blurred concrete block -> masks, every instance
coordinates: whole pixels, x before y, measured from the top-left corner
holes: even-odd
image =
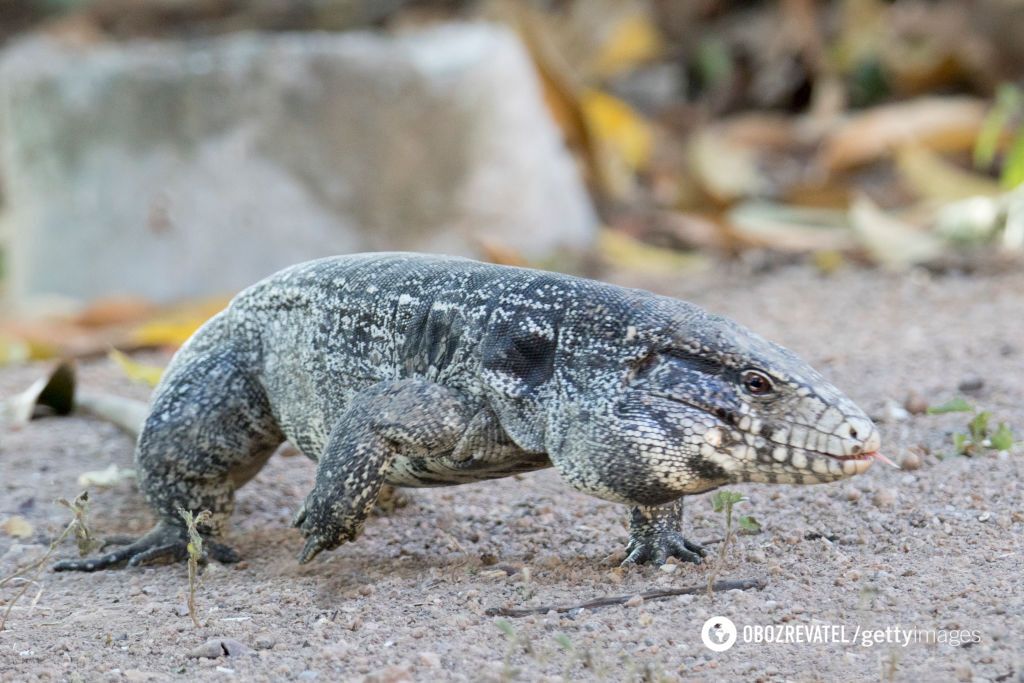
[[[373,34],[238,34],[197,43],[133,43],[73,48],[42,39],[16,45],[0,58],[0,134],[4,139],[0,176],[3,180],[12,295],[23,303],[42,293],[85,299],[112,293],[132,293],[163,300],[236,290],[287,264],[330,254],[368,250],[405,249],[473,255],[482,242],[508,247],[531,257],[587,247],[595,232],[595,216],[574,164],[545,108],[536,75],[518,39],[505,29],[482,23],[447,25],[396,37]]]

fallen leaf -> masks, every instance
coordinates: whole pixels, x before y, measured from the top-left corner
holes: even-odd
[[[653,133],[649,123],[642,116],[621,100],[601,91],[593,89],[585,89],[581,95],[581,106],[592,134],[605,150],[613,153],[625,163],[628,168],[634,172],[645,168],[649,162],[653,145]]]
[[[849,211],[850,221],[861,243],[875,262],[893,270],[900,270],[912,265],[928,262],[940,256],[944,250],[944,242],[934,235],[883,211],[868,198],[862,196],[855,199]]]
[[[913,144],[937,151],[963,151],[972,149],[985,119],[986,105],[984,101],[968,97],[927,97],[911,101],[874,107],[852,117],[838,127],[825,141],[819,160],[826,170],[834,172],[859,166],[887,156],[897,148]]]
[[[903,180],[915,194],[923,198],[947,202],[977,196],[994,196],[1000,193],[999,185],[987,177],[959,167],[947,161],[934,152],[924,147],[915,144],[901,147],[896,154],[896,166]]]
[[[4,520],[0,525],[0,530],[12,537],[22,539],[31,537],[34,532],[34,527],[27,519],[19,515],[13,515]]]
[[[943,205],[937,211],[934,222],[935,233],[948,240],[964,244],[980,244],[990,241],[1003,225],[1005,214],[1003,204],[1000,197],[987,197],[977,196]]]
[[[15,429],[29,422],[40,407],[47,408],[59,415],[69,414],[74,409],[75,387],[75,370],[71,363],[65,361],[56,366],[49,375],[40,378],[24,391],[4,401],[0,408],[0,423]]]
[[[849,223],[845,212],[831,209],[791,206],[765,202],[750,201],[740,204],[727,213],[726,217],[735,234],[745,245],[791,252],[833,251],[840,252],[848,251],[856,246],[856,238],[849,229]]]
[[[117,349],[111,349],[107,356],[120,367],[126,376],[133,380],[145,383],[154,388],[158,383],[164,371],[164,367],[139,363]]]
[[[703,256],[648,245],[619,231],[605,229],[599,233],[598,248],[603,258],[611,264],[619,268],[640,270],[650,274],[677,275],[686,272],[691,272],[705,266],[707,262]]]
[[[663,43],[660,32],[645,12],[635,11],[619,17],[608,32],[608,36],[599,47],[597,53],[590,61],[588,71],[600,77],[608,78],[652,60],[660,55],[663,49]]]
[[[136,297],[107,297],[91,302],[88,306],[73,317],[73,323],[87,327],[99,327],[138,322],[155,311],[155,305],[146,300]]]
[[[231,298],[220,297],[184,304],[161,314],[135,329],[131,334],[133,342],[140,346],[180,346],[201,326],[210,318],[225,308]]]
[[[753,148],[737,143],[726,135],[724,129],[716,126],[708,126],[692,137],[689,146],[689,156],[691,167],[703,189],[717,201],[724,204],[744,198],[769,194],[770,187],[758,164],[758,154]]]
[[[95,486],[106,487],[113,486],[127,479],[131,479],[135,477],[136,473],[134,469],[126,468],[121,468],[117,465],[113,463],[103,470],[87,471],[78,476],[78,484],[83,487],[91,487]]]

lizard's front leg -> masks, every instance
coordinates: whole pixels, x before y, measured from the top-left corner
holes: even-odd
[[[300,563],[307,563],[323,550],[329,550],[358,537],[384,483],[388,469],[396,456],[427,457],[452,450],[467,427],[470,410],[463,397],[452,389],[421,380],[406,379],[378,384],[356,395],[347,411],[334,426],[319,462],[314,487],[295,516],[293,524],[301,529],[307,541],[299,557]]]
[[[683,506],[682,497],[674,502],[659,506],[636,506],[631,511],[629,540],[623,565],[650,563],[657,565],[665,564],[669,557],[673,557],[698,564],[706,553],[703,547],[684,538],[681,533]]]

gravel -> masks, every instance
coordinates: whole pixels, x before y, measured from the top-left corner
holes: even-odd
[[[576,604],[602,596],[635,595],[659,587],[705,585],[712,565],[618,569],[626,532],[623,508],[568,490],[550,470],[488,483],[410,493],[410,504],[370,520],[363,538],[302,567],[294,559],[303,542],[288,520],[312,482],[314,467],[302,457],[277,457],[239,494],[231,540],[246,561],[207,567],[196,599],[203,628],[194,628],[185,610],[188,588],[185,566],[158,566],[88,574],[43,573],[11,613],[7,631],[0,633],[0,680],[334,680],[419,681],[696,679],[701,680],[1018,680],[1024,670],[1024,600],[1020,586],[1024,545],[1024,453],[1019,443],[1003,455],[986,449],[971,457],[953,456],[951,434],[966,429],[968,414],[923,415],[917,404],[881,425],[885,453],[905,470],[877,465],[858,479],[815,487],[736,485],[749,499],[737,508],[761,522],[762,533],[737,535],[718,579],[765,578],[766,589],[698,595],[505,620],[485,616],[486,608]],[[618,281],[684,297],[741,321],[802,355],[874,415],[886,418],[912,394],[936,404],[961,395],[1024,435],[1023,307],[1024,274],[930,276],[847,270],[826,278],[802,266],[753,275],[726,266],[713,273],[672,281],[620,276]],[[131,464],[132,441],[113,427],[81,416],[35,421],[0,441],[0,521],[18,514],[34,527],[28,539],[0,534],[0,574],[39,554],[66,524],[66,511],[51,501],[76,495],[81,472]],[[153,520],[131,481],[91,491],[93,527],[102,535],[143,533]],[[847,642],[755,643],[743,638],[757,627],[841,628]],[[686,529],[695,541],[722,538],[723,522],[704,494],[687,500]],[[130,383],[103,360],[81,364],[83,383],[93,388],[143,398],[147,389]],[[714,653],[700,642],[705,619],[724,616],[736,623],[740,637],[730,650]],[[46,369],[45,364],[0,369],[0,392],[6,396],[26,386]],[[863,641],[895,627],[943,634],[939,643]],[[232,642],[238,656],[190,658],[208,643]],[[70,541],[57,554],[75,553]]]

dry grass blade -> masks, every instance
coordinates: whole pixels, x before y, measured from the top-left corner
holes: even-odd
[[[189,541],[187,546],[188,558],[188,579],[189,583],[188,604],[188,612],[196,629],[202,626],[197,617],[195,598],[198,585],[198,565],[203,556],[203,539],[198,531],[197,526],[208,521],[211,516],[211,512],[207,510],[202,511],[195,515],[191,512],[178,507],[177,511],[186,524]]]
[[[88,492],[84,491],[71,502],[64,499],[58,499],[57,503],[72,511],[73,517],[61,534],[52,542],[44,555],[0,580],[0,588],[17,581],[24,581],[23,587],[10,601],[0,620],[0,631],[4,630],[9,616],[17,602],[21,599],[32,585],[39,586],[38,577],[59,545],[71,534],[77,538],[79,552],[83,556],[91,552],[99,545],[87,524],[88,502]],[[31,578],[25,578],[27,574],[33,573]],[[32,604],[38,601],[38,594]]]

